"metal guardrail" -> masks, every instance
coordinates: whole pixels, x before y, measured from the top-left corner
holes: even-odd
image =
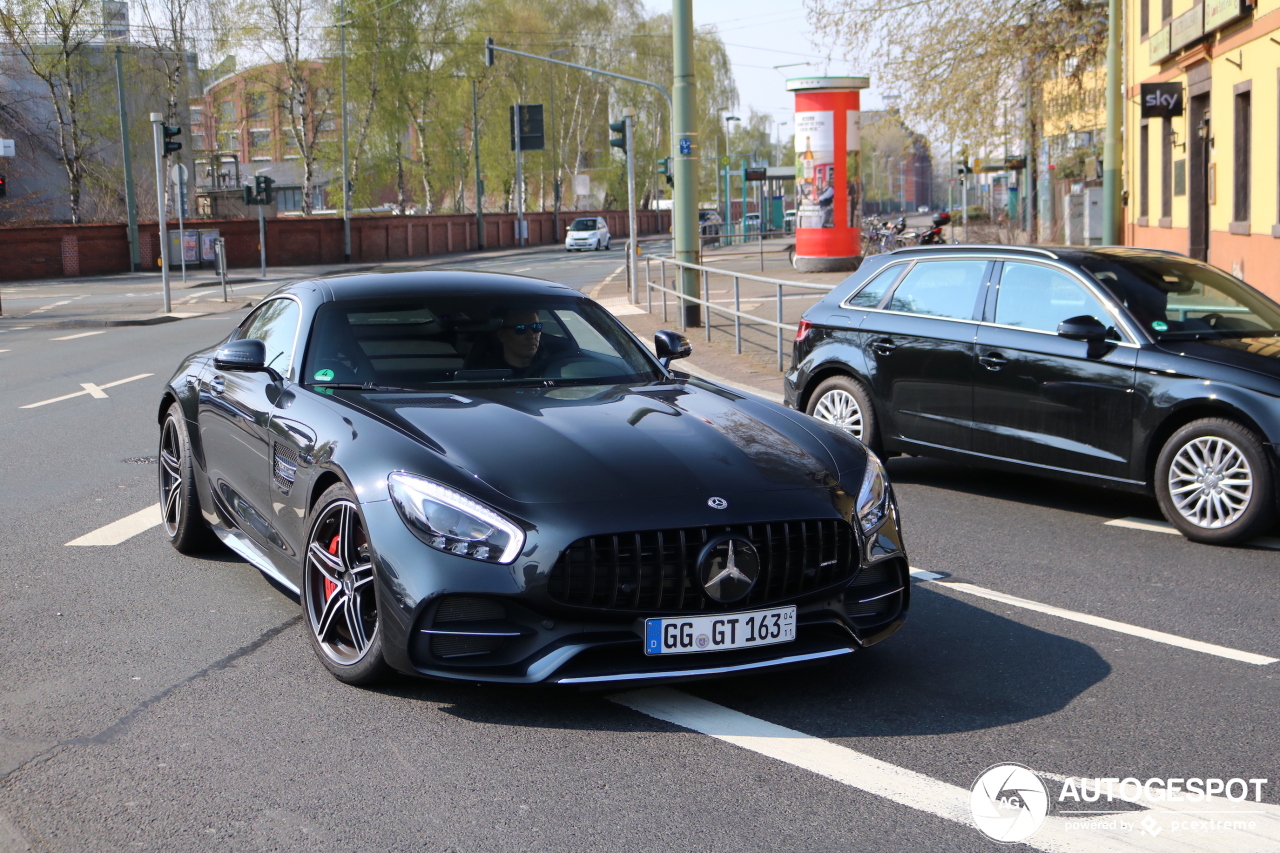
[[[734,318],[735,352],[742,354],[742,320],[775,327],[778,371],[784,370],[783,340],[785,331],[796,331],[798,326],[783,323],[783,287],[789,287],[804,290],[826,292],[834,289],[837,285],[808,284],[760,276],[683,262],[669,258],[649,256],[645,260],[646,311],[653,314],[652,297],[654,289],[662,292],[662,306],[664,323],[669,320],[667,293],[675,296],[681,331],[685,331],[683,304],[696,304],[704,307],[706,341],[711,341],[711,312],[716,311]],[[741,283],[743,279],[773,285],[775,289],[776,307],[776,320],[745,313],[741,310]],[[666,267],[668,265],[701,271],[702,298],[690,297],[675,289],[666,287]],[[733,278],[733,309],[711,303],[710,298],[709,279],[712,274]],[[653,281],[652,264],[656,260],[659,265],[660,284]],[[632,293],[632,302],[638,302],[638,294]]]

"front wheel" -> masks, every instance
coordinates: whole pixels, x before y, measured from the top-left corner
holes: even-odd
[[[1190,422],[1175,432],[1164,445],[1157,460],[1154,485],[1162,513],[1188,540],[1224,545],[1241,543],[1262,534],[1274,520],[1274,493],[1271,471],[1260,440],[1251,430],[1227,419],[1208,418]]]
[[[310,629],[308,633],[314,651],[333,676],[346,684],[365,685],[376,682],[390,672],[383,655],[383,632],[376,599],[372,551],[355,495],[343,484],[335,484],[323,494],[313,511],[303,573],[302,606]]]
[[[184,554],[196,552],[212,545],[214,538],[210,529],[201,514],[190,445],[185,419],[181,406],[175,402],[170,407],[162,424],[158,458],[159,466],[159,491],[163,533],[175,549]]]
[[[805,412],[816,419],[833,424],[861,441],[878,456],[881,449],[874,410],[869,395],[861,383],[851,377],[842,375],[827,378],[814,390]]]

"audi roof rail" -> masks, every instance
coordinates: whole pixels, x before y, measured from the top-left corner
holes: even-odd
[[[907,246],[894,249],[890,254],[918,251],[970,250],[1023,252],[1038,254],[1054,259],[1060,259],[1058,254],[1046,248],[1017,245],[995,244],[939,244],[937,245],[925,245]]]

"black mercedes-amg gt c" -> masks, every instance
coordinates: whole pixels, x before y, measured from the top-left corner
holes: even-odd
[[[877,459],[843,430],[764,400],[670,370],[670,362],[691,352],[682,334],[658,332],[655,357],[602,307],[569,287],[518,277],[456,271],[341,276],[290,284],[268,296],[228,338],[185,359],[166,387],[159,409],[163,532],[180,552],[193,551],[215,536],[299,600],[319,660],[341,681],[367,684],[389,671],[468,680],[582,684],[696,678],[807,663],[846,654],[887,637],[904,623],[910,580],[893,494]]]

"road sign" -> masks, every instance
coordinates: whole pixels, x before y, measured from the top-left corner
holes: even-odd
[[[686,138],[680,138],[678,144],[678,153],[683,156],[692,154],[692,144],[690,139]]]
[[[731,163],[731,159],[728,155],[724,155],[720,157],[720,165],[724,167],[728,167]]]

